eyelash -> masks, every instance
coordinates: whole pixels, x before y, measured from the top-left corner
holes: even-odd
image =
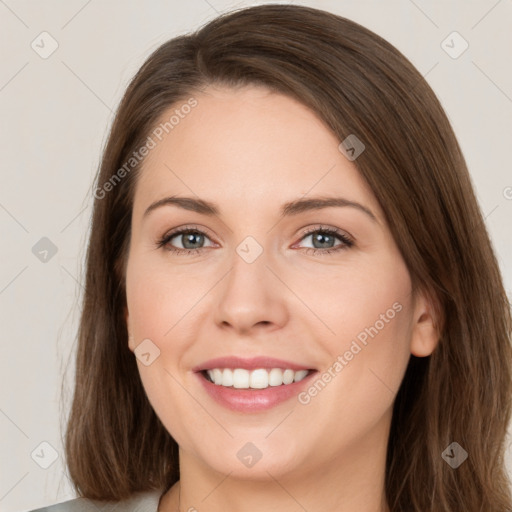
[[[338,229],[320,226],[311,229],[302,234],[301,241],[308,236],[317,232],[337,237],[343,244],[327,249],[305,248],[306,253],[315,255],[319,253],[323,255],[333,253],[350,248],[354,245],[354,241],[349,237]],[[182,249],[173,247],[165,248],[170,240],[179,235],[184,234],[197,233],[205,236],[209,238],[207,234],[199,229],[191,227],[183,227],[163,236],[157,243],[157,248],[164,248],[164,250],[181,255],[189,255],[191,256],[197,254],[204,248],[188,249]]]

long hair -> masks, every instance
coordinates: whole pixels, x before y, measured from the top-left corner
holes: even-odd
[[[260,5],[223,14],[192,34],[177,37],[161,45],[145,62],[127,88],[114,120],[96,179],[95,200],[86,261],[85,289],[79,328],[74,395],[65,438],[67,465],[77,493],[85,498],[122,500],[139,491],[170,488],[179,478],[178,447],[153,410],[142,386],[135,359],[127,344],[125,277],[134,189],[144,160],[127,169],[126,164],[136,150],[143,146],[161,115],[212,83],[232,87],[257,84],[299,100],[324,121],[340,141],[354,133],[367,147],[354,164],[377,198],[398,247],[410,273],[414,291],[422,290],[432,298],[439,329],[439,342],[431,356],[420,358],[412,355],[394,404],[386,462],[385,491],[392,512],[500,512],[512,509],[509,481],[503,457],[511,406],[512,383],[511,312],[498,265],[458,142],[439,102],[423,77],[396,48],[359,24],[322,10],[292,5]],[[454,470],[441,455],[455,441],[469,454],[467,460]]]

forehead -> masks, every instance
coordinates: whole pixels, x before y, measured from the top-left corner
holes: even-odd
[[[348,199],[365,203],[380,217],[381,213],[375,197],[355,166],[338,149],[340,141],[310,109],[290,97],[272,92],[261,86],[251,86],[238,89],[212,87],[192,96],[196,103],[193,108],[180,108],[191,101],[185,99],[169,108],[160,118],[158,126],[167,127],[160,139],[152,135],[155,144],[143,164],[139,181],[136,188],[134,208],[138,214],[151,202],[170,194],[194,195],[209,199],[236,213],[241,209],[269,208],[306,195],[342,195]]]

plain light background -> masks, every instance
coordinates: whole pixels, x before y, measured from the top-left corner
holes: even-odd
[[[0,38],[2,57],[0,73],[1,149],[0,225],[1,229],[0,307],[2,334],[0,409],[0,511],[20,512],[74,498],[64,467],[63,428],[71,396],[74,370],[73,363],[84,258],[92,203],[93,180],[113,115],[129,80],[151,52],[168,39],[199,27],[220,13],[233,8],[271,2],[232,2],[225,0],[152,1],[133,0],[122,2],[87,0],[33,2],[0,0]],[[508,0],[454,0],[450,1],[394,0],[298,1],[290,2],[324,9],[356,21],[379,34],[403,52],[426,78],[443,104],[464,152],[509,293],[512,287],[512,175],[510,161],[510,136],[512,132],[512,2]],[[44,262],[35,256],[33,248],[45,236],[58,250]],[[441,44],[453,46],[452,54],[464,46],[456,31],[470,45],[457,59],[447,53]],[[59,47],[45,59],[39,53],[51,50],[52,38]],[[507,464],[512,473],[512,456],[509,448]]]

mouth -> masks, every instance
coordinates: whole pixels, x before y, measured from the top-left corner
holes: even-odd
[[[244,368],[215,368],[199,371],[203,378],[216,385],[236,389],[266,389],[270,387],[286,386],[296,382],[300,382],[313,372],[317,371],[312,369],[294,370],[290,368],[285,369],[277,368],[258,368],[253,370],[249,370]]]
[[[266,357],[257,357],[250,359],[229,356],[208,361],[192,369],[207,395],[216,402],[226,408],[241,413],[255,413],[268,410],[297,396],[309,383],[318,370],[292,362]]]

